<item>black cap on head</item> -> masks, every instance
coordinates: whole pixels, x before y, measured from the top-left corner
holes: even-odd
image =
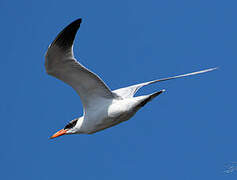
[[[69,129],[73,128],[76,124],[78,120],[78,118],[77,118],[73,120],[68,123],[64,128],[65,129]]]

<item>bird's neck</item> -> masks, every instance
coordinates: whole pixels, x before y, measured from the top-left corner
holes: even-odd
[[[84,118],[84,116],[82,116],[78,118],[76,125],[76,128],[79,132],[81,130]]]

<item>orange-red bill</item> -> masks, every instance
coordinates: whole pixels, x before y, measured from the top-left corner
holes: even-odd
[[[52,136],[49,138],[51,139],[61,136],[65,134],[66,134],[67,130],[63,129],[61,129],[61,130],[57,132]]]

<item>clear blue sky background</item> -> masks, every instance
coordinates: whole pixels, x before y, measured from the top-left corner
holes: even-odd
[[[143,0],[127,0],[113,1],[109,0],[91,1],[65,1],[54,0],[30,1],[24,0],[20,1],[0,0],[0,17],[1,27],[0,32],[1,65],[0,78],[1,82],[0,105],[1,124],[0,173],[1,179],[7,180],[24,179],[29,180],[74,179],[93,180],[97,179],[108,180],[134,179],[191,180],[211,179],[215,180],[224,179],[233,180],[237,178],[237,172],[230,174],[223,173],[225,163],[237,160],[236,130],[237,126],[236,111],[236,97],[237,57],[236,53],[237,39],[237,2],[233,0],[200,0],[196,1],[184,0]],[[141,82],[217,66],[221,68],[217,71],[187,78],[165,82],[141,89],[138,94],[147,94],[165,87],[167,91],[142,109],[129,121],[92,135],[74,135],[61,137],[53,140],[48,139],[54,132],[64,127],[67,122],[82,114],[82,107],[78,96],[69,86],[54,78],[46,75],[44,67],[44,55],[48,46],[59,32],[72,21],[80,17],[84,20],[77,35],[74,48],[76,57],[85,65],[99,75],[113,89]]]

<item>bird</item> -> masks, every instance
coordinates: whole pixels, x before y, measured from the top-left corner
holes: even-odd
[[[218,68],[211,68],[203,70],[171,77],[159,79],[137,84],[118,89],[112,91],[98,75],[91,71],[75,59],[73,52],[73,46],[75,37],[83,19],[78,18],[67,26],[58,34],[53,42],[49,46],[45,55],[45,67],[47,74],[52,76],[62,81],[72,87],[76,91],[79,96],[83,106],[83,116],[71,120],[64,128],[53,134],[50,138],[52,139],[63,135],[76,134],[92,134],[105,129],[111,127],[128,120],[135,115],[136,112],[156,97],[166,91],[163,89],[147,95],[135,96],[136,92],[141,88],[145,86],[159,82],[203,73],[212,71]]]

